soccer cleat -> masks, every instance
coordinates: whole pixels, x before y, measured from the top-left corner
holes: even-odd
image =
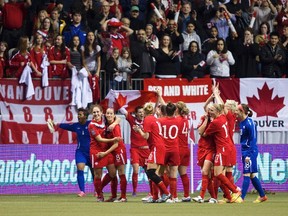
[[[255,203],[260,203],[268,200],[268,197],[266,195],[263,197],[259,197],[261,196],[257,197],[258,198],[254,201],[252,202]]]
[[[212,203],[213,204],[218,203],[217,199],[213,198],[210,198],[208,202],[208,203]]]
[[[86,196],[85,192],[81,191],[79,192],[81,193],[77,194],[78,197],[82,197]]]
[[[152,195],[150,193],[145,197],[141,199],[144,203],[145,202],[148,201],[151,197],[152,199]]]
[[[204,203],[204,199],[200,196],[198,196],[191,199],[195,202],[201,203]]]
[[[182,200],[181,200],[177,197],[172,199],[175,201],[173,202],[178,203],[182,202]]]
[[[150,197],[144,202],[147,203],[157,203],[157,201],[153,199],[152,195],[151,197]]]
[[[171,194],[165,195],[167,194],[163,194],[162,197],[157,200],[158,203],[164,203],[165,202],[169,199],[171,199]]]
[[[136,192],[133,192],[132,195],[132,197],[136,197],[137,196]]]
[[[167,203],[175,203],[175,201],[172,197],[171,199],[167,199],[166,202]]]
[[[234,202],[235,203],[243,203],[244,201],[240,195]]]
[[[218,200],[218,203],[220,204],[231,203],[229,202],[231,201],[226,198],[225,198],[221,200]]]
[[[236,192],[238,193],[233,193],[231,196],[231,203],[235,202],[236,199],[241,196],[241,191]]]
[[[119,197],[121,198],[114,200],[114,203],[127,202],[127,198],[123,198]]]
[[[184,197],[182,198],[182,202],[191,202],[191,197],[189,195],[188,197]]]
[[[104,197],[97,197],[96,202],[104,202]]]
[[[113,202],[118,198],[114,197],[111,197],[106,200],[104,201],[107,202]]]

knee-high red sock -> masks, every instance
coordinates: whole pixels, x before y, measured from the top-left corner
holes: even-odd
[[[184,197],[188,197],[190,193],[190,184],[189,179],[187,174],[182,175],[180,176],[182,181],[184,193]]]
[[[152,192],[153,200],[157,200],[158,199],[158,195],[159,189],[157,185],[153,182],[151,180],[152,188]]]
[[[232,172],[227,172],[226,170],[226,174],[225,174],[229,181],[234,185],[235,185],[234,180],[234,178]],[[237,187],[237,186],[236,185],[236,187]]]
[[[107,173],[102,180],[101,186],[101,190],[103,190],[104,187],[108,184],[109,184],[109,183],[112,179],[108,173]]]
[[[101,178],[96,178],[95,176],[94,180],[94,184],[95,190],[97,194],[98,197],[103,197],[102,189],[101,184]]]
[[[170,184],[170,193],[171,193],[173,198],[177,198],[178,197],[177,192],[177,179],[175,178],[169,178]]]
[[[218,194],[218,189],[220,185],[220,183],[218,179],[217,180],[216,176],[213,176],[214,188],[214,193],[217,200]]]
[[[132,176],[132,181],[133,191],[135,194],[137,190],[138,180],[138,173],[133,173]]]
[[[200,193],[200,195],[202,198],[203,199],[204,199],[206,191],[208,187],[209,179],[208,175],[202,175],[202,185]]]
[[[224,197],[228,199],[229,200],[231,200],[231,197],[229,189],[223,184],[221,184],[220,187],[224,194]]]
[[[163,194],[169,195],[167,194],[169,194],[169,190],[168,192],[167,188],[163,182],[162,180],[159,184],[158,182],[158,185],[157,185]]]
[[[228,178],[221,173],[221,175],[220,173],[217,177],[218,181],[219,179],[222,185],[223,184],[231,191],[233,192],[231,193],[235,193],[239,192],[237,191],[235,186],[228,180]]]
[[[217,199],[217,196],[215,195],[214,184],[214,180],[211,178],[209,178],[208,187],[208,191],[211,197],[212,198]]]
[[[170,180],[166,172],[165,174],[164,172],[163,176],[160,177],[162,178],[164,185],[165,183],[166,188],[168,188],[170,184]]]
[[[127,182],[125,174],[121,175],[119,175],[120,181],[121,198],[125,198],[126,200],[126,194]]]
[[[153,195],[153,188],[152,183],[153,183],[149,178],[149,182],[150,194]]]
[[[113,198],[116,198],[117,196],[117,191],[118,181],[117,177],[114,177],[111,181],[111,193]]]

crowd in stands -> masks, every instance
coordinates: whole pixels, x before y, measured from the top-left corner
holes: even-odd
[[[41,78],[43,71],[42,63],[44,58],[48,56],[48,77],[65,79],[71,77],[73,67],[78,71],[85,68],[90,76],[99,77],[100,70],[105,70],[106,76],[112,88],[119,88],[118,83],[128,83],[131,77],[136,78],[158,77],[163,78],[184,77],[190,81],[194,79],[208,76],[217,78],[236,77],[240,78],[255,77],[284,78],[288,73],[288,45],[288,1],[272,0],[225,0],[167,0],[59,0],[55,1],[41,0],[0,0],[1,16],[0,69],[0,78],[19,78],[27,63],[32,69],[32,78]]]

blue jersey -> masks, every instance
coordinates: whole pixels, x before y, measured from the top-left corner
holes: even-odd
[[[256,158],[258,153],[257,140],[257,130],[256,126],[251,118],[247,117],[244,121],[240,122],[240,140],[242,156],[245,158],[245,157],[249,157],[256,156]]]
[[[78,144],[77,146],[77,150],[79,150],[88,154],[89,156],[90,146],[90,137],[88,129],[88,125],[90,124],[90,121],[85,121],[87,122],[83,125],[78,122],[76,123],[62,123],[58,126],[61,128],[65,130],[71,131],[76,133],[77,135],[77,140]]]

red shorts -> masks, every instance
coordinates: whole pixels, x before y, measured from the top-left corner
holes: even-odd
[[[149,148],[145,149],[139,148],[135,147],[137,148],[131,148],[130,151],[130,156],[131,164],[138,164],[143,167],[147,165],[147,160],[149,156],[150,151]]]
[[[165,156],[164,165],[173,166],[179,166],[180,162],[180,156],[179,152],[166,152]]]
[[[205,159],[206,160],[211,161],[213,164],[215,153],[213,150],[209,150],[200,148],[198,148],[197,157],[198,158],[197,161],[197,165],[201,167],[203,167]]]
[[[155,147],[155,146],[151,148],[150,153],[148,159],[148,163],[153,163],[161,165],[164,165],[165,153],[166,151],[165,146],[159,146]]]
[[[94,153],[90,153],[90,157],[92,166],[92,168],[102,168],[107,166],[111,164],[114,164],[114,159],[112,154],[108,154],[108,155],[102,158],[98,158],[97,155],[98,152],[92,152]]]
[[[180,150],[180,166],[189,166],[190,164],[190,149],[186,148],[188,149],[184,149]]]
[[[214,160],[214,166],[229,166],[230,164],[230,160],[229,156],[231,155],[229,155],[230,151],[228,154],[218,153],[216,153]]]
[[[127,158],[126,149],[118,149],[120,150],[113,151],[112,154],[114,158],[114,162],[115,166],[118,166],[127,164]]]
[[[231,151],[229,156],[230,162],[230,166],[232,166],[236,165],[236,161],[237,151],[235,146],[234,144],[231,148]]]

